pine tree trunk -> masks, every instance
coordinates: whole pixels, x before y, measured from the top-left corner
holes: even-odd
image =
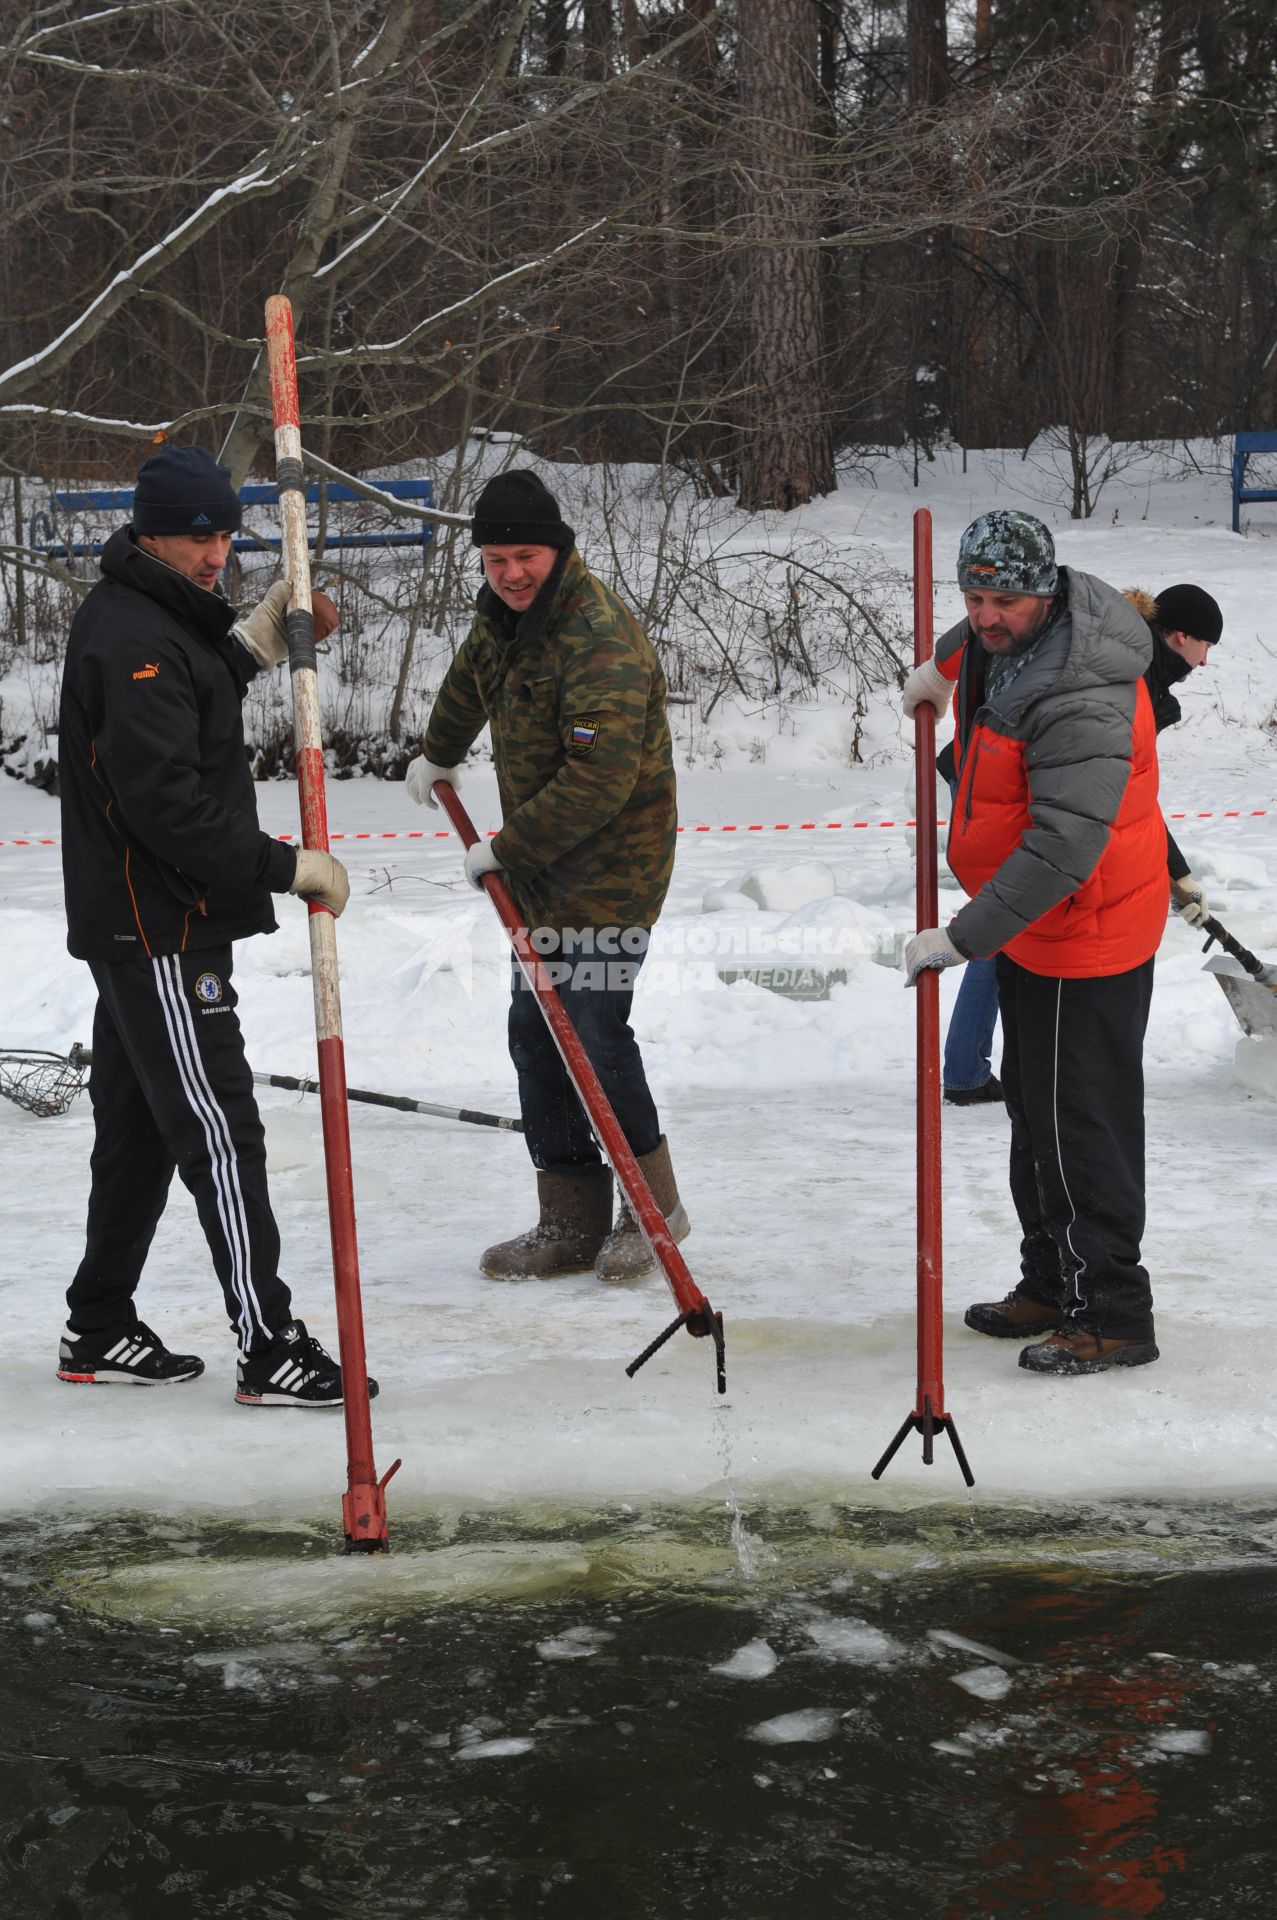
[[[748,510],[790,510],[835,486],[825,375],[825,344],[818,236],[821,204],[819,169],[814,163],[817,110],[818,11],[811,0],[738,0],[738,70],[744,139],[742,229],[747,243],[742,258],[746,352],[745,377],[751,389],[742,420],[740,505]]]

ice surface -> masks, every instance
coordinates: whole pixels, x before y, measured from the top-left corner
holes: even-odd
[[[672,1316],[663,1283],[605,1293],[588,1275],[526,1288],[491,1286],[476,1271],[479,1250],[533,1218],[533,1172],[517,1135],[352,1107],[351,1134],[378,1467],[405,1460],[388,1493],[390,1518],[570,1503],[589,1509],[667,1502],[722,1514],[721,1421],[729,1426],[734,1494],[765,1538],[756,1510],[958,1502],[976,1542],[987,1503],[1269,1495],[1277,1477],[1277,1434],[1265,1364],[1277,1226],[1277,1051],[1243,1039],[1222,993],[1202,972],[1201,938],[1172,918],[1162,942],[1146,1051],[1149,1264],[1163,1359],[1151,1368],[1077,1381],[1038,1379],[1017,1368],[1015,1344],[982,1340],[961,1325],[966,1302],[1004,1292],[1015,1276],[1018,1235],[1006,1187],[1006,1116],[991,1108],[944,1109],[945,1392],[977,1479],[968,1495],[944,1446],[928,1468],[911,1436],[878,1484],[868,1471],[915,1402],[914,999],[882,963],[913,927],[908,738],[894,695],[870,702],[864,764],[847,765],[848,710],[826,701],[747,715],[720,704],[705,735],[679,741],[680,814],[684,832],[662,929],[675,943],[665,972],[644,968],[633,1015],[694,1229],[682,1252],[726,1322],[729,1396],[718,1410],[706,1342],[678,1336],[631,1382],[622,1369]],[[138,1306],[163,1335],[207,1359],[205,1377],[178,1389],[120,1393],[65,1387],[53,1378],[64,1288],[81,1255],[92,1116],[84,1098],[62,1119],[35,1120],[0,1100],[0,1289],[7,1335],[0,1371],[1,1508],[8,1513],[220,1515],[333,1530],[346,1477],[342,1419],[236,1407],[234,1350],[190,1201],[177,1184],[150,1256]],[[1261,689],[1270,687],[1271,542],[1227,533],[1227,481],[1211,473],[1179,482],[1146,461],[1112,484],[1099,519],[1083,526],[1017,491],[1025,468],[938,455],[918,493],[894,462],[798,514],[749,524],[748,538],[782,544],[804,529],[907,568],[914,506],[936,512],[937,627],[961,610],[945,557],[976,510],[1025,503],[1053,521],[1062,558],[1121,585],[1197,579],[1224,607],[1226,645],[1179,690],[1186,721],[1161,739],[1162,793],[1178,837],[1239,939],[1266,958],[1277,950],[1277,772]],[[454,841],[336,842],[351,864],[352,901],[338,932],[350,1084],[506,1114],[518,1110],[505,1037],[507,959],[494,915],[463,882]],[[561,1554],[458,1547],[336,1564],[317,1553],[291,1570],[170,1554],[153,1570],[118,1570],[118,1604],[152,1616],[266,1618],[310,1603],[337,1616],[359,1595],[565,1592],[592,1575],[592,1554],[570,1543]],[[89,971],[66,953],[57,847],[11,844],[58,834],[58,801],[11,778],[0,782],[0,1045],[66,1048],[90,1038],[94,995]],[[261,1090],[287,1276],[307,1324],[335,1345],[317,1100]],[[240,944],[235,970],[251,1057],[259,1070],[311,1074],[315,1062],[306,914],[281,899],[279,935]],[[846,933],[864,941],[828,1001],[797,1001],[716,976],[719,945],[779,929],[809,940]],[[397,784],[355,779],[329,787],[334,833],[416,831],[422,819]],[[297,830],[296,790],[273,782],[258,791],[271,830]],[[480,829],[499,822],[492,768],[470,774],[466,797]],[[6,725],[21,728],[33,691],[21,673],[0,684]],[[944,1018],[959,987],[956,969],[939,981]],[[646,1567],[677,1564],[656,1541]]]

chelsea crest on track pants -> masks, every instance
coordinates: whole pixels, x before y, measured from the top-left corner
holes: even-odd
[[[279,1235],[268,1197],[264,1137],[231,985],[232,949],[228,944],[199,952],[90,963],[99,994],[93,1027],[90,1093],[95,1125],[85,1255],[67,1293],[70,1326],[79,1334],[126,1330],[137,1318],[132,1300],[176,1170],[193,1197],[242,1352],[261,1346],[291,1318],[290,1291],[278,1277]]]

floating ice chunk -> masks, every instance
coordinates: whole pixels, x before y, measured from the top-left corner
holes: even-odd
[[[769,864],[753,868],[740,883],[740,891],[766,910],[791,913],[813,901],[831,897],[837,892],[834,872],[825,862],[809,861],[782,866]]]
[[[822,1741],[831,1738],[837,1732],[840,1719],[838,1711],[828,1708],[809,1708],[778,1716],[755,1725],[749,1732],[749,1738],[759,1743],[780,1745]]]
[[[479,1742],[457,1748],[453,1757],[458,1760],[469,1760],[513,1757],[531,1750],[536,1744],[531,1737],[506,1737]]]
[[[829,1658],[849,1664],[864,1666],[884,1665],[900,1659],[905,1649],[881,1630],[863,1621],[854,1619],[823,1619],[807,1624],[808,1636],[819,1650]]]
[[[573,1660],[591,1657],[615,1637],[611,1632],[586,1625],[567,1628],[560,1636],[537,1643],[536,1650],[542,1660]]]
[[[927,1630],[927,1638],[938,1645],[978,1656],[987,1661],[1009,1667],[1022,1664],[1017,1658],[950,1630],[936,1628]]]
[[[1167,1729],[1153,1736],[1151,1745],[1159,1751],[1168,1754],[1204,1754],[1210,1751],[1212,1743],[1209,1731],[1193,1729]]]
[[[990,1701],[1001,1699],[1007,1694],[1012,1684],[1011,1677],[999,1666],[984,1666],[967,1670],[952,1677],[954,1684],[981,1700]]]
[[[731,1678],[751,1680],[766,1678],[774,1672],[778,1664],[778,1657],[766,1641],[759,1639],[745,1644],[726,1660],[711,1667],[712,1672]]]

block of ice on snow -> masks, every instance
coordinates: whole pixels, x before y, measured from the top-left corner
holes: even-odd
[[[784,866],[769,864],[753,868],[740,883],[740,891],[766,910],[790,913],[810,902],[830,897],[836,893],[835,875],[827,864],[819,861],[803,861]]]
[[[706,889],[702,899],[702,912],[707,914],[728,911],[758,911],[760,901],[752,895],[726,885],[716,885]]]

